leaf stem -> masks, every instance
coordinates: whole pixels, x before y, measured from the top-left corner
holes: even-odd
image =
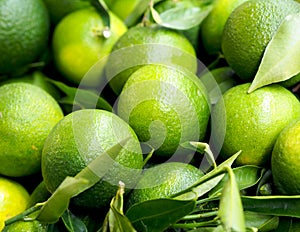
[[[217,216],[218,212],[219,211],[211,211],[211,212],[196,214],[188,215],[182,218],[182,220],[192,220],[204,218],[215,216]]]
[[[190,229],[194,229],[198,227],[211,226],[217,226],[219,225],[218,218],[215,218],[215,219],[208,221],[204,222],[192,223],[177,223],[172,225],[173,228],[177,228]]]

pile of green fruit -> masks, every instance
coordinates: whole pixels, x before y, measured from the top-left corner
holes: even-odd
[[[0,231],[12,232],[17,231],[67,231],[71,232],[88,231],[147,231],[152,232],[215,231],[300,231],[300,104],[299,99],[300,77],[300,2],[295,0],[0,0]]]

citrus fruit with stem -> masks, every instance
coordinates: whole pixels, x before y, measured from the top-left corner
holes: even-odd
[[[36,86],[25,83],[12,83],[0,86],[0,163],[1,161],[0,172],[2,175],[13,176],[23,176],[37,173],[40,169],[41,155],[44,142],[50,132],[57,122],[63,118],[63,113],[57,102],[47,92]]]
[[[95,63],[109,54],[114,44],[117,40],[127,29],[123,22],[112,13],[109,13],[110,17],[110,27],[109,32],[103,21],[103,17],[92,7],[85,8],[75,11],[69,14],[60,21],[55,28],[52,41],[53,41],[53,49],[54,61],[58,69],[64,77],[75,84],[79,84],[86,73]],[[94,87],[101,83],[101,75],[97,75],[96,77],[90,78],[85,78],[83,83],[80,84],[84,85]]]
[[[217,0],[213,2],[213,8],[209,15],[205,18],[201,24],[201,36],[204,47],[209,55],[216,54],[221,52],[221,46],[222,36],[225,24],[229,16],[234,9],[241,4],[247,0]]]
[[[299,166],[300,158],[299,154],[300,148],[300,117],[298,119],[288,124],[282,131],[278,137],[275,144],[272,154],[271,164],[273,180],[276,189],[280,194],[291,195],[300,195],[299,172]]]
[[[287,15],[299,12],[300,10],[300,4],[292,0],[249,0],[237,7],[230,15],[225,25],[222,40],[222,50],[226,60],[235,71],[240,78],[245,81],[249,81],[253,80],[261,61],[265,49],[281,23]]]
[[[0,177],[0,228],[1,230],[4,226],[4,221],[22,212],[26,209],[27,209],[30,199],[29,193],[27,191],[22,185],[17,182],[10,179],[4,177]]]
[[[194,166],[190,164],[178,162],[168,162],[166,163],[162,163],[149,168],[144,171],[140,179],[132,193],[130,194],[128,203],[131,205],[145,201],[150,200],[162,198],[169,198],[174,195],[182,191],[196,183],[204,174],[200,170]]]
[[[1,17],[0,30],[0,75],[13,75],[27,69],[30,64],[37,61],[47,47],[50,26],[48,13],[43,1],[41,0],[2,0],[0,3],[0,13]]]
[[[215,128],[213,132],[215,140],[217,145],[222,147],[221,154],[223,158],[227,158],[242,149],[242,152],[235,162],[239,165],[245,165],[249,164],[258,165],[267,165],[270,160],[271,153],[277,137],[283,128],[291,121],[300,116],[300,104],[298,99],[290,91],[279,85],[272,85],[261,88],[249,94],[247,91],[250,86],[250,82],[233,87],[224,93],[223,99],[220,99],[213,110],[212,116],[215,120]],[[221,138],[225,134],[224,142],[218,140],[219,135]]]
[[[206,90],[201,81],[192,73],[185,72],[175,68],[162,65],[145,65],[133,73],[129,78],[120,94],[117,111],[119,116],[129,123],[136,133],[141,142],[145,142],[156,149],[156,154],[167,157],[170,157],[175,154],[181,153],[180,144],[184,142],[202,140],[206,133],[210,112],[210,105]]]
[[[125,49],[132,50],[126,57],[122,57],[122,62],[128,65],[109,81],[110,86],[116,94],[120,94],[123,87],[129,76],[142,65],[150,63],[159,63],[160,59],[167,60],[175,66],[181,66],[192,72],[196,72],[197,68],[197,63],[195,51],[191,43],[187,39],[187,38],[178,32],[155,25],[149,26],[142,26],[138,25],[131,28],[117,41],[113,48],[112,52],[116,54]],[[115,63],[120,62],[120,57],[118,56],[115,61],[113,60],[107,68],[109,73],[110,69],[116,69]],[[161,45],[156,47],[150,45]],[[172,52],[171,48],[174,48]]]
[[[113,162],[112,167],[93,187],[75,197],[72,202],[76,205],[86,208],[100,208],[108,205],[118,188],[119,181],[124,182],[127,188],[132,188],[136,184],[143,165],[143,158],[139,142],[133,130],[121,119],[116,115],[110,112],[101,110],[92,109],[88,110],[79,110],[65,116],[54,128],[49,135],[44,146],[42,158],[42,174],[45,186],[52,194],[62,181],[68,176],[74,176],[100,155],[109,155]],[[129,139],[115,158],[110,154],[102,154],[115,145],[122,142],[125,139]],[[101,164],[99,166],[100,171],[104,168]],[[96,174],[99,170],[93,170]]]

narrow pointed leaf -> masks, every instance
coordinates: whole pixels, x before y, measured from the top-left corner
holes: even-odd
[[[279,216],[288,216],[293,217],[300,218],[300,198],[299,194],[294,196],[263,196],[249,197],[243,196],[242,199],[243,205],[245,210],[262,213],[270,215]]]
[[[68,210],[67,209],[63,215],[62,214],[62,219],[64,223],[65,226],[69,232],[88,232],[88,231],[84,223],[78,218],[74,215]]]
[[[47,81],[53,84],[58,88],[64,93],[66,94],[66,97],[60,100],[59,102],[68,104],[73,105],[78,105],[82,107],[83,108],[96,108],[103,109],[108,111],[112,111],[112,106],[103,98],[99,96],[95,93],[91,91],[68,86],[65,84],[61,82],[52,80],[51,79],[47,79]]]
[[[134,205],[127,211],[126,215],[132,223],[137,230],[142,232],[147,231],[155,232],[159,232],[163,231],[179,220],[193,211],[195,207],[196,201],[183,201],[168,199],[157,199],[155,200],[151,200],[140,203]]]
[[[155,22],[164,27],[165,27],[178,30],[187,30],[196,26],[199,25],[210,12],[213,6],[209,5],[201,8],[199,7],[175,7],[161,13],[159,19],[161,20],[156,20],[158,19],[157,15],[152,15],[155,21]]]
[[[239,231],[241,232],[245,231],[245,222],[243,208],[241,200],[240,195],[239,189],[233,172],[232,169],[228,168],[228,175],[229,177],[224,186],[222,192],[220,200],[218,215],[219,216],[225,230],[226,231]]]
[[[56,190],[46,202],[41,209],[37,218],[39,220],[46,223],[53,223],[57,221],[63,214],[68,207],[71,198],[79,194],[88,189],[98,182],[111,168],[113,166],[114,160],[128,139],[125,139],[111,148],[105,152],[101,154],[86,167],[74,177],[66,177],[64,181],[60,184]]]
[[[110,27],[110,17],[108,11],[108,9],[104,1],[105,0],[90,0],[92,5],[94,6],[97,11],[100,15],[103,21],[104,26],[109,29]]]
[[[260,87],[270,84],[279,82],[284,81],[294,76],[300,72],[300,26],[300,13],[288,15],[279,27],[276,33],[271,40],[268,45],[266,49],[257,73],[248,91],[249,93]]]

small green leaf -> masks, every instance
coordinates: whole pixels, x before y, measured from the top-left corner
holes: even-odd
[[[194,199],[201,196],[212,189],[213,188],[219,183],[224,176],[224,171],[225,173],[226,168],[231,167],[236,158],[240,155],[241,151],[239,151],[234,155],[229,158],[214,169],[200,178],[197,182],[187,189],[173,196],[174,199],[186,199],[184,200],[190,199]]]
[[[62,219],[66,228],[69,232],[88,232],[88,231],[84,223],[78,218],[74,215],[68,210],[66,210],[62,216]]]
[[[204,19],[209,14],[212,9],[212,5],[208,5],[201,8],[199,7],[183,7],[181,6],[172,8],[168,10],[163,12],[159,15],[156,11],[152,15],[156,23],[164,27],[165,27],[178,30],[187,30],[192,28],[200,24]],[[153,9],[151,12],[153,13]]]
[[[245,231],[245,222],[243,208],[239,190],[235,177],[235,176],[231,168],[227,168],[228,172],[228,177],[229,177],[224,186],[222,192],[220,200],[218,216],[219,216],[225,230],[226,231],[237,231],[241,232]]]
[[[300,13],[288,15],[281,24],[278,29],[276,33],[271,40],[268,45],[266,49],[257,73],[248,91],[249,93],[255,90],[260,87],[274,83],[284,81],[294,76],[300,72],[300,26]]]
[[[243,205],[245,210],[262,213],[265,214],[277,216],[288,216],[293,217],[300,218],[300,198],[299,194],[294,196],[252,196],[254,197],[247,196],[243,196],[242,199]]]
[[[77,105],[81,107],[82,108],[96,108],[103,109],[108,111],[112,111],[112,106],[103,98],[99,96],[95,93],[89,90],[81,89],[73,87],[68,86],[62,82],[51,80],[52,79],[48,79],[46,80],[53,84],[58,88],[64,93],[67,95],[58,102],[73,105]]]
[[[163,231],[179,220],[193,211],[195,207],[196,201],[183,201],[168,199],[157,199],[155,200],[151,200],[147,201],[137,204],[133,205],[126,213],[126,215],[138,231],[144,232],[148,231],[155,232],[159,232]]]
[[[276,216],[266,215],[254,212],[246,211],[244,213],[245,217],[245,221],[247,229],[248,228],[256,228],[261,232],[271,231],[277,228],[279,223],[279,217]]]
[[[91,3],[95,8],[101,17],[103,21],[104,27],[110,30],[110,15],[109,17],[108,9],[104,1],[105,0],[90,0]]]
[[[113,165],[115,158],[118,154],[128,139],[125,139],[108,150],[100,155],[74,177],[66,177],[62,183],[58,187],[55,191],[42,207],[37,217],[38,220],[47,223],[55,223],[63,214],[68,207],[71,198],[79,194],[88,189],[98,182],[111,168]]]
[[[127,217],[124,215],[123,210],[123,202],[124,202],[123,198],[125,187],[124,183],[120,182],[119,184],[119,188],[116,195],[112,200],[110,206],[109,212],[107,214],[104,222],[102,227],[100,231],[103,232],[114,232],[112,231],[120,232],[124,231],[125,232],[136,232],[136,231]]]
[[[247,165],[239,167],[233,169],[235,176],[239,189],[240,190],[246,189],[253,186],[259,182],[259,181],[262,177],[263,172],[261,167],[250,165]],[[219,194],[222,190],[223,187],[225,183],[228,179],[228,174],[226,174],[220,183],[210,192],[210,196],[215,196]]]

